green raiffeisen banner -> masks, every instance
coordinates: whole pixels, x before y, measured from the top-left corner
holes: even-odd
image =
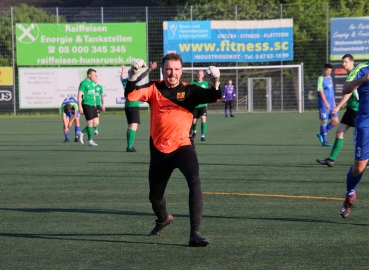
[[[146,61],[146,23],[105,23],[47,24],[25,23],[20,23],[16,25],[16,40],[17,62],[17,66],[33,65],[31,66],[43,65],[85,65],[131,65],[133,59],[137,58],[141,58]]]

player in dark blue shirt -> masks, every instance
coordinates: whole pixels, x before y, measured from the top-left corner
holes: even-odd
[[[363,175],[363,173],[367,165],[369,158],[369,62],[360,64],[353,69],[347,78],[346,82],[343,87],[343,94],[351,93],[357,88],[358,95],[360,98],[358,111],[355,124],[354,143],[355,155],[354,163],[347,174],[346,183],[346,197],[341,208],[341,216],[345,218],[349,216],[354,202],[356,198],[356,189]]]

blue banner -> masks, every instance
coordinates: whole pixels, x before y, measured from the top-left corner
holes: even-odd
[[[183,57],[183,62],[261,62],[284,61],[293,60],[293,19],[278,19],[276,20],[246,21],[167,21],[163,22],[164,39],[164,53],[174,52],[179,54]]]
[[[331,18],[331,32],[330,61],[341,61],[343,55],[348,54],[352,54],[355,60],[367,60],[369,57],[369,17],[360,17],[356,18]]]

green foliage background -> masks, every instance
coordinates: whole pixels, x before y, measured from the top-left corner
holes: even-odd
[[[225,0],[221,1],[203,0],[158,0],[160,7],[148,7],[146,14],[146,7],[104,8],[104,17],[106,22],[148,22],[148,52],[150,61],[160,62],[163,52],[163,21],[176,20],[258,20],[269,19],[292,18],[294,25],[294,60],[282,62],[284,64],[304,64],[304,81],[305,93],[315,90],[316,79],[321,73],[322,67],[329,59],[330,19],[340,17],[362,17],[367,15],[369,2],[362,0],[349,0],[329,1],[317,0],[313,1],[293,0],[276,1],[270,0]],[[27,23],[31,22],[46,23],[66,22],[70,23],[81,22],[100,22],[100,8],[84,8],[72,9],[64,8],[57,19],[55,12],[55,8],[37,8],[23,4],[13,8],[13,29],[16,23]],[[0,9],[0,66],[12,66],[12,37],[11,16],[10,9]],[[278,62],[236,63],[240,66],[255,65],[283,64]],[[194,63],[193,66],[219,65],[219,63]],[[245,87],[247,77],[239,79],[239,85]],[[159,69],[152,72],[152,76],[160,78]],[[235,66],[235,63],[222,63],[222,66]],[[311,103],[305,96],[305,103],[310,109]],[[284,71],[285,76],[295,77],[295,75]],[[186,63],[183,65],[188,67],[192,63]],[[278,82],[273,85],[278,88]]]

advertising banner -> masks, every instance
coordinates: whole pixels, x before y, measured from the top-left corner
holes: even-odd
[[[331,76],[333,80],[334,89],[335,93],[336,104],[338,104],[341,99],[342,99],[343,95],[342,91],[343,89],[343,85],[346,81],[346,79],[348,75],[346,71],[343,67],[341,63],[330,63],[333,67],[332,71]]]
[[[0,67],[0,86],[12,86],[13,84],[13,68],[11,67]]]
[[[278,19],[274,20],[246,21],[163,21],[164,47],[164,53],[174,52],[180,54],[185,62],[261,62],[284,61],[293,60],[293,19]]]
[[[7,87],[0,87],[0,107],[4,108],[6,104],[7,105],[12,105],[13,103],[14,93],[13,88]],[[1,111],[3,111],[2,109]]]
[[[80,82],[86,79],[88,67],[64,67],[59,68],[18,68],[19,80],[19,109],[59,108],[63,100],[67,97],[71,97],[78,98],[78,89]],[[124,90],[120,79],[121,71],[121,67],[91,67],[97,71],[98,80],[98,84],[102,86],[105,103],[105,107],[112,108],[124,107],[125,100],[124,95]],[[148,81],[147,77],[138,84],[142,85]],[[148,103],[141,103],[141,107],[147,107]],[[124,77],[129,76],[126,73]],[[128,71],[129,67],[127,67],[126,72]]]
[[[352,54],[355,60],[367,60],[369,57],[369,17],[359,17],[355,18],[331,18],[331,32],[330,61],[341,61],[343,55],[348,54]]]
[[[45,66],[51,65],[55,66],[68,65],[94,66],[103,65],[130,65],[135,58],[141,58],[146,61],[146,23],[96,23],[84,24],[80,23],[72,24],[54,24],[18,23],[16,26],[16,37],[17,65],[22,66],[29,65],[36,66],[40,65]]]

